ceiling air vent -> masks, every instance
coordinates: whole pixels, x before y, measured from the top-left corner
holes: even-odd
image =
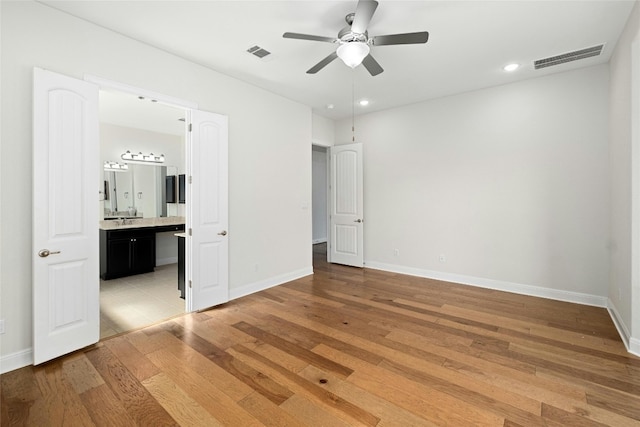
[[[534,68],[539,69],[562,64],[569,62],[587,58],[600,55],[605,45],[603,44],[595,46],[550,57],[534,61]]]
[[[256,45],[246,50],[248,51],[247,52],[261,59],[272,53]]]

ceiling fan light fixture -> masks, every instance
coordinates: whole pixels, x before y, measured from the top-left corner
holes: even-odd
[[[337,49],[336,53],[341,60],[349,67],[354,68],[361,64],[365,57],[369,54],[370,48],[368,44],[364,42],[353,41],[341,44]]]

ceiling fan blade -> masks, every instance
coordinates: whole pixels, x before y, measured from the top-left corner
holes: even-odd
[[[370,54],[366,56],[362,62],[362,64],[372,76],[376,76],[384,71],[383,69],[375,59],[374,59]]]
[[[378,46],[387,45],[410,44],[415,44],[426,43],[429,37],[429,33],[425,31],[423,32],[416,32],[412,33],[398,34],[377,36],[371,37],[373,45]]]
[[[371,20],[374,13],[378,5],[378,2],[374,0],[359,0],[356,9],[354,19],[352,23],[351,28],[352,32],[361,34],[365,33]]]
[[[336,52],[335,51],[333,52],[307,71],[306,73],[311,74],[315,74],[327,65],[338,57]]]
[[[336,42],[336,38],[304,34],[297,33],[285,32],[283,35],[284,38],[298,39],[305,40],[317,41],[333,43]]]

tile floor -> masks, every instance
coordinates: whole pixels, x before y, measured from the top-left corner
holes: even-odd
[[[154,272],[100,282],[101,339],[123,332],[149,325],[185,313],[185,301],[179,297],[179,292],[177,288],[177,264],[170,264],[156,267]]]

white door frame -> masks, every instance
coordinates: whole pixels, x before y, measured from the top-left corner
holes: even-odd
[[[640,74],[640,33],[633,40],[631,47],[632,62],[631,67],[631,172],[631,284],[630,295],[626,295],[630,300],[631,323],[630,328],[623,328],[622,337],[629,352],[640,356]]]
[[[312,142],[312,146],[320,147],[325,149],[325,165],[326,171],[325,175],[326,179],[325,186],[326,191],[325,198],[325,224],[327,232],[327,247],[329,244],[329,240],[330,236],[329,229],[330,224],[329,221],[329,216],[330,208],[329,203],[330,193],[329,189],[330,183],[330,178],[329,174],[330,170],[330,165],[329,163],[330,159],[329,154],[331,145],[319,142]],[[313,188],[312,190],[312,194],[310,199],[313,200]],[[313,155],[312,157],[312,168],[313,166]],[[313,243],[313,234],[312,236],[312,245]],[[326,261],[329,261],[328,257]],[[327,252],[327,257],[329,256]]]

